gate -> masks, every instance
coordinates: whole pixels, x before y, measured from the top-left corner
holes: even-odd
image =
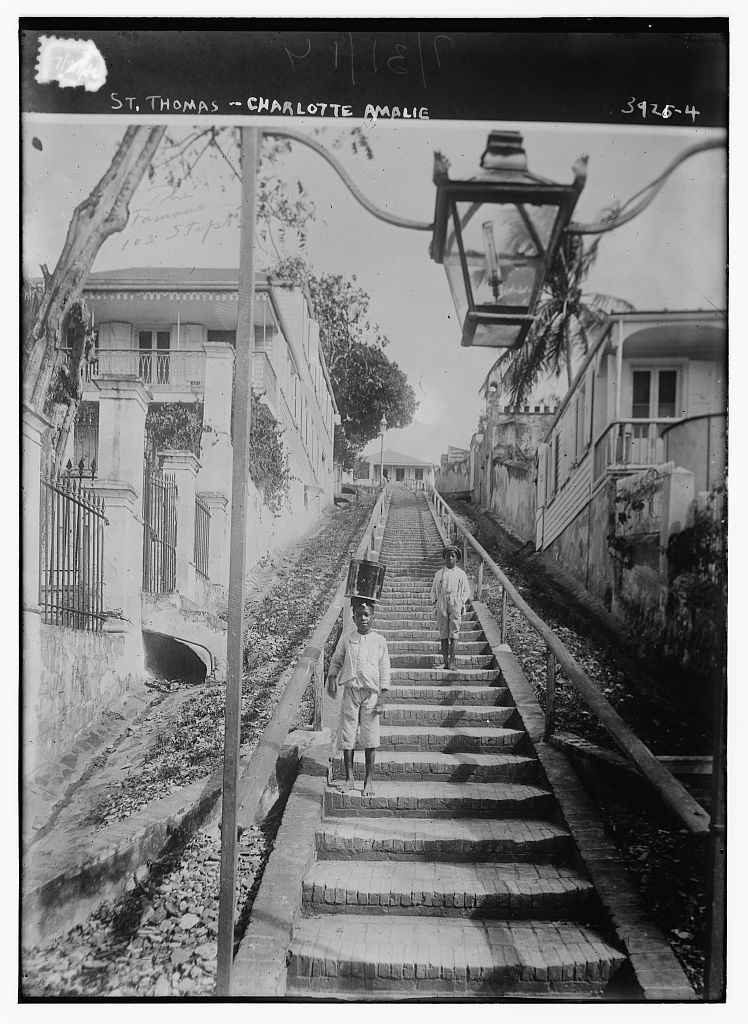
[[[173,475],[164,473],[152,459],[146,458],[144,470],[143,497],[144,546],[143,551],[143,590],[148,593],[156,594],[173,592],[176,588],[177,492],[177,486]]]

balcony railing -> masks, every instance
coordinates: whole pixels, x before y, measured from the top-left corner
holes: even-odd
[[[152,351],[132,349],[102,349],[89,359],[83,379],[87,381],[95,380],[102,375],[113,376],[136,376],[155,389],[175,391],[194,390],[203,391],[205,382],[205,356],[202,350],[188,350]]]
[[[617,420],[609,425],[594,445],[594,479],[597,480],[609,467],[633,469],[658,465],[666,460],[665,444],[661,435],[665,428],[673,425],[674,419],[659,419],[643,419]]]

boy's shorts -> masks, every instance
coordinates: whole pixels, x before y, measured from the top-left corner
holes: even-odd
[[[363,688],[345,686],[341,704],[339,732],[339,742],[342,749],[353,749],[356,744],[356,734],[359,730],[359,743],[364,748],[378,748],[380,743],[379,712],[377,708],[379,693]]]
[[[436,611],[437,625],[441,640],[452,639],[458,639],[461,623],[461,616],[462,608],[454,603],[449,601],[446,615],[438,606]]]

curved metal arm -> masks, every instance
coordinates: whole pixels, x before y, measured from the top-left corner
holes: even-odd
[[[433,224],[410,220],[389,213],[374,205],[361,191],[341,164],[326,148],[303,133],[290,128],[279,128],[273,127],[261,129],[263,135],[280,138],[286,138],[309,147],[329,163],[357,201],[370,213],[377,218],[394,226],[413,230],[428,231],[433,230]]]
[[[690,146],[671,162],[660,175],[628,200],[619,214],[606,221],[584,224],[570,223],[564,231],[568,234],[600,234],[614,230],[632,220],[642,212],[650,204],[661,189],[672,172],[682,163],[693,155],[708,150],[725,147],[725,141],[718,139],[704,141]],[[648,196],[625,214],[621,211],[643,192],[649,192]]]

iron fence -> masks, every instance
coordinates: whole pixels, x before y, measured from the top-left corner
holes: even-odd
[[[143,591],[154,594],[173,592],[176,588],[177,493],[177,486],[173,475],[166,474],[147,458],[144,470],[143,497]]]
[[[209,508],[204,499],[197,495],[195,501],[195,525],[194,548],[194,561],[197,573],[205,578],[209,578],[209,543],[211,514]]]
[[[39,600],[44,623],[91,631],[101,631],[104,622],[103,589],[104,528],[107,524],[104,501],[91,490],[83,487],[82,482],[57,473],[41,478],[40,537],[40,587]]]

